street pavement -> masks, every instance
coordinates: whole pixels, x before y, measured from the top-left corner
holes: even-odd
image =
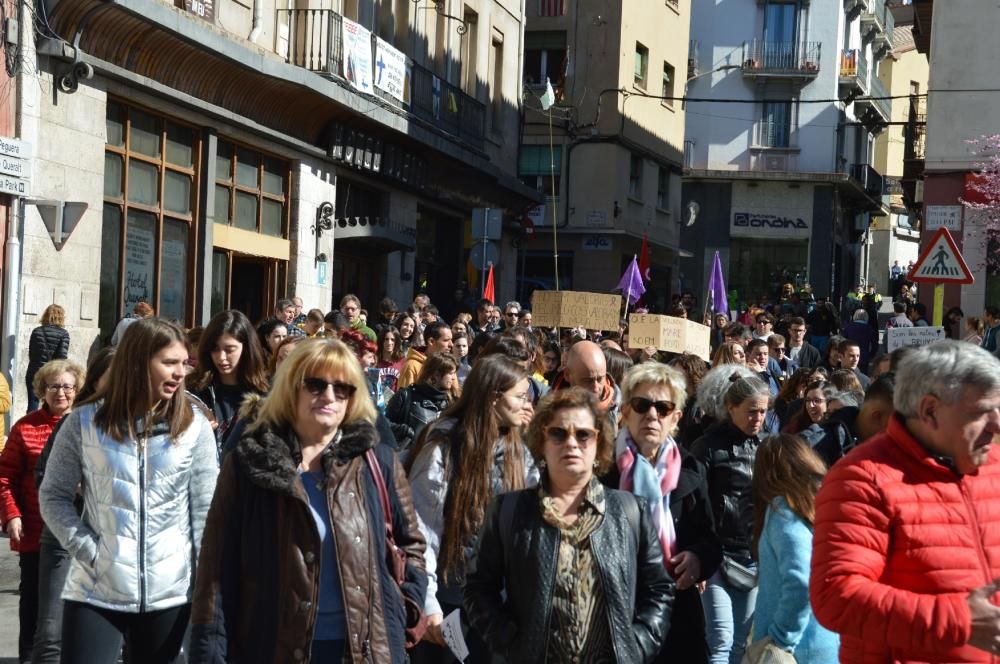
[[[0,664],[17,664],[17,640],[19,628],[18,611],[18,587],[20,575],[17,556],[14,552],[10,551],[9,542],[6,536],[0,536]]]

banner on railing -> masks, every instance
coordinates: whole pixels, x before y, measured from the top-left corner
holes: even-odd
[[[373,94],[373,80],[372,45],[371,32],[358,24],[346,18],[342,18],[342,33],[344,78],[359,91],[369,94]]]
[[[377,45],[374,68],[374,86],[384,91],[405,104],[409,104],[409,92],[406,82],[406,56],[381,38],[377,38]]]

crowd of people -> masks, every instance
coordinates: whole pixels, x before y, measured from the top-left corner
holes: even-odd
[[[456,645],[445,620],[457,611],[468,662],[668,662],[727,664],[870,662],[993,662],[1000,653],[1000,582],[1000,377],[996,348],[1000,312],[988,307],[980,335],[883,353],[874,313],[862,297],[846,323],[829,303],[781,303],[735,320],[712,317],[712,359],[629,346],[627,330],[541,329],[520,303],[483,300],[448,323],[424,294],[402,310],[386,297],[371,316],[357,296],[347,294],[334,312],[305,308],[299,298],[278,301],[273,315],[255,326],[241,311],[221,311],[203,328],[185,330],[139,306],[85,369],[66,359],[58,329],[38,335],[53,356],[32,369],[31,390],[39,404],[13,426],[0,458],[0,521],[21,561],[19,658],[25,662],[147,662],[453,662]],[[42,325],[61,327],[55,310]]]

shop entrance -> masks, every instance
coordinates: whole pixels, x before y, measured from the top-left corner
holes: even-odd
[[[230,308],[236,309],[244,313],[252,322],[256,322],[265,317],[265,299],[267,295],[266,280],[266,260],[248,257],[234,256],[232,263],[232,276],[230,288]]]
[[[760,240],[745,238],[733,238],[731,242],[729,288],[737,290],[741,301],[748,302],[759,298],[774,301],[784,283],[791,283],[798,291],[808,280],[808,260],[809,240]]]
[[[285,290],[287,263],[283,260],[245,255],[230,251],[216,249],[213,254],[211,301],[212,316],[225,309],[234,309],[242,311],[254,325],[272,315],[276,301]]]

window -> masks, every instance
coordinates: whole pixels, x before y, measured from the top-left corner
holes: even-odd
[[[663,100],[664,104],[670,107],[674,106],[674,100],[669,98],[674,96],[674,89],[675,71],[673,66],[666,62],[664,62],[663,67],[662,96],[667,98]]]
[[[670,172],[668,168],[661,166],[658,168],[657,187],[657,208],[663,210],[670,210],[669,191],[669,184]]]
[[[790,146],[791,119],[791,102],[764,102],[763,107],[763,112],[757,144],[765,147],[786,148]]]
[[[562,85],[566,73],[567,56],[566,33],[561,31],[526,32],[525,41],[524,81],[526,85],[537,86],[544,86],[547,77],[551,82],[554,88]]]
[[[462,37],[462,60],[460,64],[462,73],[461,86],[466,93],[472,97],[477,97],[478,70],[478,14],[466,5],[463,16],[467,31]]]
[[[796,41],[797,27],[797,6],[795,2],[769,0],[766,10],[764,30],[765,42],[770,44],[783,43],[791,43]]]
[[[649,54],[648,49],[640,43],[636,41],[634,71],[634,84],[645,91],[648,71],[648,62]]]
[[[644,165],[644,159],[639,155],[632,154],[630,158],[629,187],[629,196],[638,200],[642,200],[642,173]]]
[[[558,198],[560,190],[562,151],[562,145],[555,145],[551,153],[548,145],[522,145],[519,158],[518,175],[520,179],[525,185],[543,193],[549,199],[553,198],[553,191]]]
[[[286,162],[238,145],[219,139],[216,154],[215,206],[214,222],[229,225],[248,231],[287,239],[288,217],[288,196],[289,166]]]
[[[200,159],[201,142],[196,128],[109,99],[106,112],[107,140],[105,158],[101,258],[101,287],[99,303],[99,323],[103,335],[109,335],[120,317],[129,312],[141,300],[151,304],[159,316],[187,323],[192,291],[195,247],[192,243],[197,216],[197,165]]]
[[[503,130],[503,113],[504,109],[503,88],[503,76],[504,52],[503,35],[494,29],[491,42],[491,56],[490,71],[491,79],[489,88],[492,120],[491,125],[494,132],[500,134]]]

